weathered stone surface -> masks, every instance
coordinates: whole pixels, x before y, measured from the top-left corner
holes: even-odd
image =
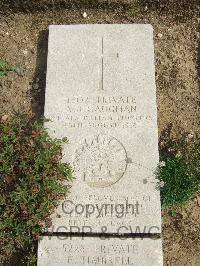
[[[64,159],[72,163],[74,167],[76,179],[73,183],[71,192],[52,216],[54,225],[49,230],[64,232],[79,231],[113,233],[159,233],[161,229],[160,197],[155,178],[155,170],[159,160],[158,149],[155,77],[152,27],[148,25],[71,25],[69,26],[50,26],[49,37],[47,77],[45,108],[45,116],[53,121],[47,125],[51,135],[58,137],[68,137],[69,143],[64,148]]]
[[[63,237],[52,237],[50,240],[48,237],[44,237],[39,243],[38,252],[38,266],[53,266],[57,265],[62,266],[71,265],[69,266],[94,265],[120,266],[124,265],[147,266],[162,266],[162,245],[161,240],[143,239],[121,239],[117,238],[105,239],[86,237],[82,239],[77,237],[69,238],[67,239]]]

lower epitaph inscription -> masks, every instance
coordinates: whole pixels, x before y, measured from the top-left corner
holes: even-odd
[[[68,265],[72,266],[76,265],[79,266],[83,265],[87,266],[91,265],[124,266],[132,265],[133,266],[158,266],[162,265],[162,251],[161,240],[143,239],[118,239],[120,238],[103,239],[96,237],[91,238],[86,237],[82,238],[74,237],[70,238],[62,237],[45,237],[39,242],[38,257],[38,266],[56,266],[54,265],[64,266]]]

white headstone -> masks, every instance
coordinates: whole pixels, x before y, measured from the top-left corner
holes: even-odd
[[[157,117],[153,39],[153,31],[151,25],[71,25],[69,26],[50,26],[49,32],[48,60],[45,105],[45,117],[53,121],[47,124],[51,136],[60,137],[68,137],[69,143],[64,148],[64,159],[72,164],[75,170],[75,178],[70,192],[52,216],[53,226],[48,230],[56,232],[72,232],[115,233],[120,234],[127,233],[161,233],[161,223],[160,197],[156,182],[155,171],[159,160],[158,149]]]

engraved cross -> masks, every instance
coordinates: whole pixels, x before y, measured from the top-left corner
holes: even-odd
[[[100,79],[99,77],[99,90],[104,91],[104,57],[119,58],[119,53],[115,53],[114,55],[106,55],[105,57],[104,52],[104,39],[105,38],[101,37],[100,44],[100,48],[101,60],[99,72],[100,72],[99,75]]]

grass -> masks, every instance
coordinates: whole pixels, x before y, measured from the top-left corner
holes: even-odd
[[[160,159],[161,161],[159,169],[159,178],[162,184],[161,188],[161,195],[162,207],[170,209],[174,212],[176,208],[183,206],[187,201],[193,197],[198,194],[200,185],[200,142],[199,138],[194,136],[191,134],[186,134],[179,139],[174,139],[169,136],[169,131],[167,130],[160,140]]]
[[[1,60],[0,61],[0,77],[5,76],[6,74],[10,72],[14,72],[16,71],[16,67],[12,66],[11,66],[5,62]]]
[[[34,265],[35,257],[31,250],[34,246],[34,241],[37,240],[43,229],[51,225],[49,216],[57,205],[59,201],[68,191],[69,186],[65,185],[63,181],[71,181],[73,177],[73,172],[69,164],[60,161],[62,157],[62,145],[66,143],[66,139],[60,140],[51,138],[44,127],[42,120],[37,122],[24,118],[9,120],[1,119],[0,126],[0,255],[0,263],[2,264],[21,252],[27,261],[20,261],[19,265]]]

